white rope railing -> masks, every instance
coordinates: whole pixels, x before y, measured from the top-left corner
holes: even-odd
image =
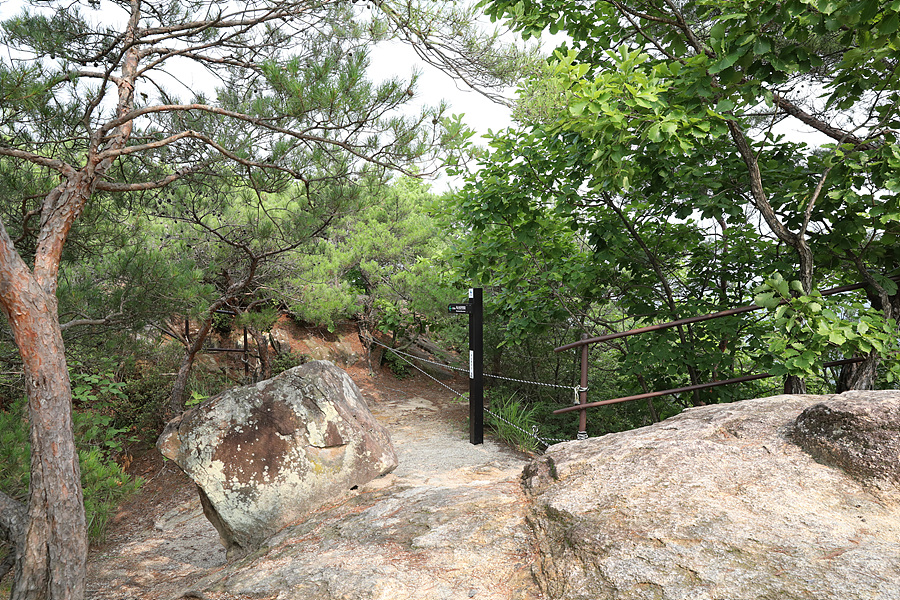
[[[411,361],[409,358],[431,364],[462,372],[468,372],[468,370],[433,361],[394,349],[372,338],[372,343],[380,346],[393,353],[412,367],[460,398],[466,398],[465,394],[457,391],[436,378]],[[533,426],[533,431],[529,431],[484,407],[484,411],[496,419],[503,422],[537,441],[547,448],[552,444],[547,442],[565,442],[570,440],[540,437],[537,426]],[[572,390],[572,387],[546,383],[530,381],[485,374],[484,376],[498,379],[557,388]],[[575,385],[576,405],[578,402],[578,393],[587,389]]]

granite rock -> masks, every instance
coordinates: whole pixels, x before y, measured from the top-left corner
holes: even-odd
[[[651,427],[556,445],[526,467],[523,478],[530,505],[528,518],[540,551],[536,575],[548,598],[571,600],[681,600],[900,599],[900,493],[890,455],[870,459],[850,438],[877,440],[880,446],[896,448],[898,431],[888,426],[871,429],[874,433],[831,434],[872,422],[891,423],[897,408],[897,392],[870,392],[828,396],[782,396],[694,408]],[[818,438],[832,440],[815,444],[817,460],[792,440],[830,427],[830,433]]]
[[[312,510],[396,468],[397,458],[386,429],[374,419],[354,382],[329,361],[314,361],[253,385],[233,389],[208,400],[169,423],[156,444],[163,455],[175,461],[198,485],[205,514],[219,532],[230,558],[239,557],[264,545],[267,539],[291,523],[308,515]]]

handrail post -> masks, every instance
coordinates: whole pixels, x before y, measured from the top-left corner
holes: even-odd
[[[579,396],[579,404],[584,406],[587,402],[588,366],[588,357],[589,349],[588,345],[583,345],[581,355],[581,372]],[[586,430],[587,412],[583,407],[580,411],[579,429],[576,438],[577,440],[587,439],[588,435]],[[588,335],[584,332],[581,339],[587,339]]]

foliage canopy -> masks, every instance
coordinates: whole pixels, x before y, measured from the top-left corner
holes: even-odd
[[[512,322],[526,314],[519,331],[536,331],[544,323],[567,319],[595,335],[643,324],[727,309],[760,299],[785,296],[791,303],[763,323],[751,317],[684,328],[619,344],[626,369],[658,388],[674,387],[685,377],[693,383],[759,370],[802,377],[821,374],[824,361],[856,355],[867,359],[843,385],[866,388],[875,384],[875,365],[883,358],[895,378],[897,343],[897,218],[900,213],[897,62],[900,10],[898,3],[824,1],[705,1],[595,2],[490,0],[483,3],[488,13],[529,38],[547,31],[567,35],[546,68],[521,89],[517,128],[495,135],[481,172],[457,196],[452,215],[473,232],[457,245],[466,273],[498,288],[498,304]],[[817,289],[864,281],[867,293],[820,299]],[[542,310],[549,296],[558,300],[553,311]],[[781,276],[790,290],[779,296]]]

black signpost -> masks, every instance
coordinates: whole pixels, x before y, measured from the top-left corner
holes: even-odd
[[[469,373],[470,377],[469,390],[469,421],[470,443],[476,445],[483,443],[483,288],[470,288],[469,293],[469,302],[464,304],[450,304],[447,311],[452,314],[469,314]]]

